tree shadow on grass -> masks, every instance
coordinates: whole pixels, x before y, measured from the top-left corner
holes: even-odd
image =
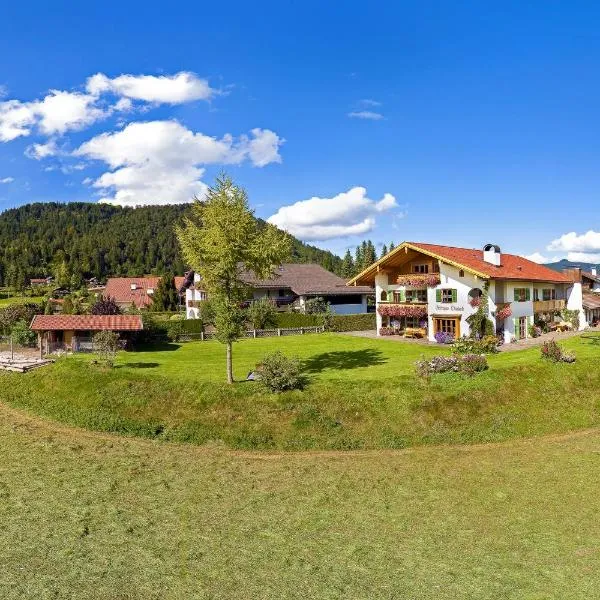
[[[345,370],[378,365],[385,364],[387,361],[379,350],[371,349],[362,349],[364,350],[344,351],[335,351],[318,354],[304,360],[303,365],[304,370],[308,373],[318,373],[328,369],[341,370]]]
[[[128,363],[121,365],[117,365],[116,368],[128,368],[143,369],[156,368],[160,366],[160,363],[154,362],[131,362],[133,363]]]
[[[589,335],[582,335],[581,338],[586,344],[593,345],[599,345],[600,347],[600,335],[591,335],[587,334]]]
[[[135,352],[141,353],[146,352],[169,351],[173,351],[177,350],[181,348],[181,344],[170,342],[158,342],[146,344],[139,344],[134,347]]]

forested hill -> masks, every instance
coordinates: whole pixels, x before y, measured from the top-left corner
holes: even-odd
[[[185,270],[174,231],[174,227],[189,209],[189,205],[180,205],[126,208],[96,203],[34,203],[0,213],[0,285],[22,287],[31,278],[60,274],[61,279],[96,277],[102,279],[112,275],[162,274],[166,272],[181,273]],[[294,238],[292,262],[315,262],[337,273],[341,271],[342,259],[333,254],[305,244]]]

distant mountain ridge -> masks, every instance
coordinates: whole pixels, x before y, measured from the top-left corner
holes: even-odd
[[[50,275],[66,280],[95,277],[102,280],[110,276],[139,276],[145,274],[183,273],[186,266],[182,259],[174,228],[190,209],[190,205],[169,205],[132,208],[96,203],[50,203],[28,204],[0,213],[0,284],[21,288],[32,278]],[[341,274],[342,259],[331,252],[314,247],[292,237],[293,249],[291,262],[316,263],[337,274]]]
[[[548,263],[543,265],[554,270],[558,271],[562,271],[568,268],[580,268],[584,271],[590,272],[592,268],[600,268],[598,263],[579,262],[575,261],[570,261],[566,259],[561,260],[556,262]]]

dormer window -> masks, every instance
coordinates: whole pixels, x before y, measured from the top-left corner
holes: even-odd
[[[137,284],[133,283],[132,283],[130,287],[132,291],[138,290],[137,289]]]
[[[147,294],[149,295],[153,295],[154,291],[152,288],[148,288],[147,290]]]

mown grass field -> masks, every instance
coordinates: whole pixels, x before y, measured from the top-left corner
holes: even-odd
[[[44,300],[44,296],[35,296],[31,297],[27,296],[14,296],[7,298],[0,298],[0,308],[1,308],[17,303],[40,303]]]
[[[598,479],[600,464],[600,432],[531,439],[484,446],[425,447],[396,451],[249,453],[173,444],[73,430],[0,406],[0,565],[0,596],[3,600],[90,599],[96,600],[297,599],[369,599],[452,600],[545,599],[568,600],[597,598],[600,587],[600,497]]]
[[[576,364],[554,364],[543,361],[538,348],[491,356],[489,370],[470,379],[450,374],[436,375],[429,384],[414,377],[413,364],[422,354],[430,355],[448,350],[411,344],[331,334],[242,341],[234,347],[235,376],[241,380],[266,353],[280,348],[301,358],[311,382],[305,390],[278,394],[265,393],[257,383],[241,382],[228,387],[224,381],[224,348],[216,342],[170,344],[142,351],[120,353],[115,369],[107,372],[90,363],[90,357],[78,356],[61,359],[54,365],[24,375],[0,373],[1,396],[10,404],[68,424],[99,430],[197,444],[220,444],[239,449],[283,450],[400,448],[426,444],[492,442],[514,438],[570,431],[600,425],[600,336],[590,333],[560,342],[577,353]]]

